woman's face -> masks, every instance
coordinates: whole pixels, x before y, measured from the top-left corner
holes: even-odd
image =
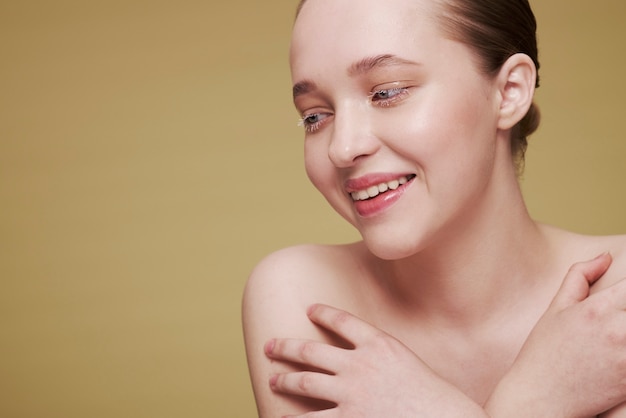
[[[305,130],[305,163],[308,176],[337,212],[357,228],[372,252],[383,258],[402,258],[421,250],[436,237],[452,233],[479,208],[490,188],[496,153],[497,142],[498,95],[494,82],[478,71],[475,57],[466,45],[444,38],[439,31],[435,17],[438,10],[433,0],[308,0],[295,23],[291,49],[291,65],[295,104],[302,117]]]

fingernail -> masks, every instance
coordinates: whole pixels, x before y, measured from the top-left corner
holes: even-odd
[[[271,388],[275,388],[277,380],[278,380],[278,375],[274,375],[270,377],[269,383]]]
[[[275,340],[273,339],[271,340],[269,340],[265,345],[264,349],[266,354],[272,354],[273,350],[275,346]]]
[[[310,305],[307,309],[307,315],[311,315],[316,308],[317,306],[317,304],[312,304],[314,305]]]

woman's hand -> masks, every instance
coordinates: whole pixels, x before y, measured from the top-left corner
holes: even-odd
[[[626,400],[626,281],[622,280],[590,296],[590,286],[605,273],[612,261],[610,254],[604,254],[594,259],[573,265],[566,276],[560,289],[548,309],[533,329],[510,371],[499,383],[486,405],[486,410],[493,416],[508,416],[585,417],[594,416]]]
[[[534,328],[510,370],[499,383],[483,409],[435,373],[407,347],[395,338],[347,313],[324,305],[313,305],[308,314],[311,321],[349,342],[353,347],[347,349],[319,342],[290,339],[275,339],[266,344],[266,354],[273,360],[296,363],[308,370],[271,376],[271,388],[278,393],[329,401],[337,406],[328,410],[311,412],[300,417],[323,418],[351,416],[368,417],[392,416],[397,417],[529,417],[574,418],[594,416],[626,400],[626,279],[589,296],[590,286],[605,273],[611,262],[611,255],[605,254],[591,261],[575,264],[569,271],[551,305]]]
[[[308,312],[310,320],[348,342],[353,348],[343,348],[315,341],[307,341],[292,339],[277,339],[269,341],[265,348],[266,354],[273,360],[301,364],[306,371],[287,373],[272,376],[270,380],[271,389],[280,393],[334,402],[335,407],[324,411],[316,411],[298,416],[314,418],[355,417],[442,417],[487,417],[482,408],[437,375],[408,348],[398,340],[348,313],[325,305],[313,305]]]

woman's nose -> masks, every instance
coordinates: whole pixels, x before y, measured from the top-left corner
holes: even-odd
[[[371,126],[367,118],[362,117],[356,112],[345,112],[336,112],[335,117],[333,130],[328,152],[329,158],[336,167],[343,168],[354,165],[358,160],[375,153],[381,144],[371,130]]]

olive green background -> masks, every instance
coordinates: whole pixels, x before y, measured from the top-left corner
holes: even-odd
[[[92,418],[105,417],[251,417],[256,414],[247,374],[240,324],[240,297],[248,273],[264,254],[284,246],[302,242],[343,242],[358,237],[326,204],[307,182],[301,162],[302,137],[290,99],[287,49],[295,2],[119,0],[1,1],[0,6],[0,417]],[[541,128],[531,141],[523,187],[533,214],[539,219],[585,233],[626,233],[624,185],[626,146],[624,131],[626,4],[620,0],[540,0],[535,5],[540,27],[542,83],[537,99],[544,115]]]

